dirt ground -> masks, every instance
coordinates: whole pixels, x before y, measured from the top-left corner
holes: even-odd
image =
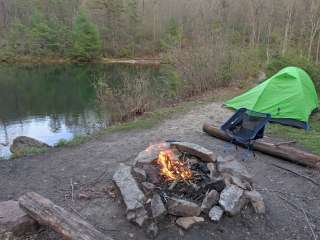
[[[228,110],[221,108],[219,103],[212,103],[193,110],[186,114],[172,118],[151,129],[108,134],[80,146],[69,148],[54,149],[42,155],[9,161],[0,161],[0,201],[16,199],[27,191],[35,191],[89,221],[100,230],[115,239],[148,239],[144,231],[126,221],[124,205],[119,198],[113,198],[112,184],[112,176],[119,164],[124,163],[130,164],[138,153],[146,148],[149,144],[167,140],[179,140],[197,143],[222,155],[234,154],[240,158],[244,153],[243,149],[237,149],[230,145],[208,136],[202,132],[202,124],[207,121],[221,123],[231,114]],[[311,177],[320,183],[319,172],[299,166],[265,155],[258,153],[256,159],[252,158],[244,162],[254,177],[255,186],[264,195],[267,212],[265,216],[258,216],[253,213],[252,209],[248,208],[239,216],[232,218],[226,217],[218,224],[208,222],[194,227],[189,232],[184,232],[169,222],[162,224],[159,235],[156,239],[184,239],[188,240],[205,239],[225,240],[246,239],[315,239],[312,233],[312,228],[316,237],[320,237],[320,187],[304,178],[278,168],[271,164],[276,164],[295,171],[303,175]],[[60,239],[53,231],[44,229],[35,239]],[[71,184],[75,188],[72,195]]]

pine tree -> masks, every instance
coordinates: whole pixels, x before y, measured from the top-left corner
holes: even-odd
[[[100,55],[101,45],[100,35],[96,26],[96,25],[89,20],[86,14],[83,10],[80,10],[79,14],[76,19],[74,27],[74,38],[72,52],[72,56],[76,58],[84,60],[88,60],[96,58]]]

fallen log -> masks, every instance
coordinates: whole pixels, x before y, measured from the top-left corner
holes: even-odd
[[[30,192],[19,198],[19,203],[22,208],[35,220],[42,225],[50,226],[66,240],[112,240],[111,238],[106,236],[97,230],[90,224],[77,216],[56,205],[52,202],[36,193]]]
[[[270,138],[266,137],[255,141],[253,145],[253,149],[260,152],[292,162],[302,165],[314,168],[320,168],[320,156],[316,155],[310,153],[282,143],[280,144],[275,142]],[[211,124],[206,123],[203,127],[203,131],[214,137],[218,138],[225,141],[231,141],[231,138],[223,131],[218,127]]]

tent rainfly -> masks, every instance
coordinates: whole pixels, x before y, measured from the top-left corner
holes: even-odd
[[[272,77],[249,91],[224,103],[227,107],[235,109],[246,108],[257,112],[268,113],[272,114],[272,122],[274,122],[295,127],[307,129],[309,125],[308,124],[309,118],[312,112],[318,108],[318,96],[314,85],[308,74],[302,69],[295,67],[288,67],[283,69]]]

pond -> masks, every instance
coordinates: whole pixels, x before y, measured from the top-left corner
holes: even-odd
[[[0,65],[0,158],[6,158],[10,156],[9,146],[17,136],[28,136],[42,141],[50,145],[55,145],[61,140],[69,140],[78,135],[90,134],[98,130],[119,122],[128,121],[147,111],[153,110],[158,106],[176,101],[178,96],[177,90],[181,82],[174,72],[170,67],[121,65],[86,64],[68,65]]]

